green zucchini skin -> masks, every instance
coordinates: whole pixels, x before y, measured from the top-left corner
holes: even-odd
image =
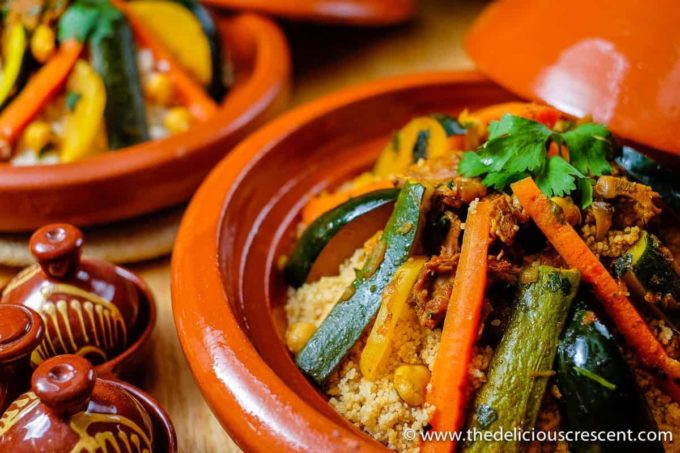
[[[421,223],[421,205],[424,199],[425,189],[423,185],[407,182],[399,193],[393,212],[375,249],[384,252],[377,257],[369,258],[346,293],[334,307],[315,333],[297,355],[295,360],[299,368],[318,384],[322,384],[339,364],[354,345],[376,314],[380,306],[383,290],[391,280],[397,268],[407,260],[414,246]]]
[[[516,298],[516,306],[511,316],[505,333],[494,354],[487,377],[487,381],[477,394],[471,415],[470,428],[492,431],[511,431],[516,428],[527,430],[533,428],[553,366],[560,335],[580,283],[579,271],[559,269],[548,266],[536,266],[524,270],[521,279],[527,283],[521,283]],[[519,441],[497,442],[484,442],[478,441],[464,446],[464,452],[521,452],[524,447]]]
[[[465,135],[466,131],[465,127],[461,125],[457,119],[448,115],[444,114],[435,114],[431,116],[433,116],[442,126],[446,132],[447,136],[461,135]]]
[[[680,214],[680,183],[674,173],[652,159],[642,154],[630,147],[624,146],[620,156],[615,159],[618,165],[622,167],[630,176],[642,183],[651,187],[660,194],[665,203],[676,212]]]
[[[587,308],[585,302],[579,301],[570,315],[563,337],[558,348],[557,368],[559,389],[563,397],[560,401],[560,408],[568,430],[577,431],[656,431],[657,427],[649,408],[635,381],[632,373],[621,354],[614,338],[605,326]],[[571,444],[571,451],[578,453],[604,453],[626,451],[643,451],[654,452],[663,452],[662,442],[651,442],[643,444],[637,444],[610,442],[581,442]],[[578,371],[584,369],[606,381],[604,385]]]
[[[399,194],[400,189],[385,189],[368,193],[351,199],[319,217],[307,227],[297,243],[287,262],[284,272],[287,282],[294,287],[298,287],[304,283],[315,260],[332,237],[345,226],[366,213],[390,203],[394,203]]]
[[[632,246],[627,252],[616,260],[614,264],[615,273],[623,277],[630,289],[644,299],[647,294],[653,294],[661,307],[666,310],[680,310],[680,278],[672,261],[661,250],[661,242],[653,235],[644,231],[637,243]]]
[[[124,17],[120,17],[113,22],[112,26],[113,30],[109,35],[100,39],[90,40],[90,53],[93,66],[104,81],[107,97],[104,115],[106,124],[109,150],[114,150],[149,140],[149,135],[146,117],[145,105],[137,62],[137,50],[131,29]]]
[[[208,40],[210,48],[211,64],[212,73],[210,82],[206,89],[211,98],[220,104],[228,91],[224,81],[224,60],[221,36],[210,12],[196,0],[172,0],[181,4],[191,11],[201,24],[201,27]]]

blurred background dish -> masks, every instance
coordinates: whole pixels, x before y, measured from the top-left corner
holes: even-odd
[[[19,89],[0,114],[0,122],[5,149],[28,167],[0,163],[0,231],[26,231],[55,220],[68,221],[80,226],[99,224],[133,217],[177,204],[188,199],[213,164],[250,130],[284,106],[287,98],[290,68],[287,43],[280,29],[269,20],[252,14],[239,14],[218,17],[212,42],[198,29],[191,41],[173,40],[172,28],[160,27],[151,18],[161,13],[158,4],[176,8],[166,14],[170,19],[186,8],[173,2],[141,1],[123,5],[133,27],[122,28],[129,41],[132,28],[145,49],[152,48],[153,52],[141,52],[132,58],[140,61],[136,68],[119,68],[111,62],[130,60],[113,54],[122,50],[103,38],[92,37],[89,47],[93,64],[79,58],[83,45],[75,38],[67,38],[23,88]],[[232,81],[229,92],[218,104],[210,98],[222,99],[226,87],[214,81],[222,81],[222,70],[216,75],[214,44],[222,46],[222,61],[229,61],[228,73]],[[62,96],[34,99],[32,94],[61,89],[51,78],[59,78],[54,65],[61,66],[66,87]],[[125,104],[125,99],[141,102],[140,97],[120,88],[131,84],[146,92],[147,107]],[[197,75],[187,75],[174,58],[194,61],[190,66]],[[27,26],[19,19],[14,19],[5,30],[24,30]],[[204,55],[202,59],[192,57],[192,49],[199,53],[198,43],[190,43],[202,37]],[[139,78],[134,77],[153,53],[155,60]],[[60,107],[54,121],[49,121],[50,101]],[[48,156],[56,165],[39,165],[41,157]],[[69,57],[75,68],[71,72],[62,60]],[[107,91],[108,102],[102,105],[101,90]],[[58,23],[68,23],[68,8]],[[99,114],[99,124],[90,125],[95,113]],[[79,34],[82,28],[60,27]],[[48,105],[43,110],[34,102],[43,102]],[[95,147],[98,137],[107,142]],[[63,136],[54,136],[62,125]],[[176,134],[161,138],[174,130]]]

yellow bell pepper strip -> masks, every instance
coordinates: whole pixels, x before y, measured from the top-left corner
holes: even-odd
[[[65,81],[83,49],[83,43],[73,39],[62,43],[57,52],[29,81],[14,100],[0,114],[0,160],[10,158],[12,147],[25,127],[41,110],[44,106],[59,90]]]
[[[96,149],[93,144],[102,126],[106,97],[106,91],[104,83],[95,70],[84,60],[78,60],[70,77],[67,82],[67,90],[77,96],[76,104],[66,117],[64,135],[60,151],[62,163],[73,162],[89,155]]]
[[[209,42],[203,31],[200,23],[190,10],[178,3],[170,2],[166,0],[137,0],[129,3],[128,7],[134,15],[140,19],[158,38],[176,58],[179,63],[199,82],[205,86],[211,81],[212,67]]]
[[[612,320],[619,331],[644,364],[653,369],[662,372],[671,383],[677,385],[680,380],[680,362],[670,356],[652,332],[627,296],[626,288],[613,278],[572,226],[557,216],[551,202],[542,192],[532,178],[528,177],[511,185],[512,190],[522,206],[570,268],[574,268],[580,271],[584,281],[590,284],[606,312]]]
[[[193,117],[200,121],[204,121],[211,117],[217,110],[217,105],[205,92],[202,86],[193,79],[181,66],[177,60],[156,35],[130,7],[128,3],[121,0],[111,0],[112,4],[124,14],[142,46],[149,48],[157,61],[164,61],[168,68],[167,73]]]
[[[408,296],[420,272],[427,260],[422,257],[415,257],[408,260],[397,269],[392,280],[383,292],[381,306],[360,358],[360,369],[363,376],[370,380],[377,378],[382,365],[389,354],[395,336],[397,323],[408,308]]]
[[[26,31],[21,23],[15,23],[7,27],[3,34],[3,47],[4,65],[0,82],[0,108],[7,100],[13,90],[19,77],[26,50]]]
[[[393,135],[391,142],[382,150],[373,170],[374,174],[380,178],[398,174],[420,159],[427,159],[448,154],[451,150],[447,134],[443,126],[433,117],[421,117],[414,119]]]
[[[491,220],[493,213],[493,203],[489,201],[482,201],[470,206],[466,221],[460,258],[444,323],[439,350],[434,364],[430,390],[427,395],[427,402],[436,407],[430,422],[433,429],[441,432],[458,430],[463,425],[467,400],[468,367],[472,359],[474,345],[478,337],[481,314],[487,280],[488,249],[490,241]],[[423,443],[421,451],[425,453],[450,452],[455,450],[455,443],[452,438],[438,442],[431,440]]]

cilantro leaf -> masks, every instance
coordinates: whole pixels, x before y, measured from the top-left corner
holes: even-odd
[[[576,178],[582,178],[585,176],[564,159],[559,156],[554,156],[549,159],[544,172],[538,175],[536,179],[536,183],[547,196],[562,196],[567,195],[576,189]]]
[[[597,124],[584,124],[562,133],[553,131],[539,122],[508,114],[504,114],[499,121],[490,122],[488,141],[475,152],[465,152],[459,163],[459,172],[466,177],[483,177],[482,184],[500,191],[506,190],[510,184],[527,176],[534,177],[539,187],[547,196],[563,196],[578,192],[581,207],[585,208],[592,203],[593,191],[593,177],[611,173],[612,167],[608,160],[613,153],[613,139],[611,133],[605,126]],[[551,144],[556,144],[558,149],[565,145],[568,150],[568,161],[561,155],[549,157],[548,152]]]
[[[584,209],[591,205],[593,201],[593,191],[594,181],[590,178],[582,178],[577,183],[577,189],[580,195],[580,205],[582,209]]]
[[[505,114],[500,121],[492,123],[489,130],[489,139],[478,152],[481,161],[491,172],[518,173],[539,171],[545,164],[547,142],[553,132],[540,123],[511,115]]]
[[[572,165],[585,175],[598,176],[605,174],[610,174],[612,170],[611,166],[607,159],[613,154],[613,145],[611,133],[604,125],[590,123],[581,125],[574,129],[564,133],[561,136],[569,151],[570,161]]]
[[[96,42],[111,35],[114,21],[123,19],[122,13],[111,4],[109,0],[76,0],[62,15],[59,20],[58,27],[58,40],[62,42],[72,39],[82,42],[89,40]]]

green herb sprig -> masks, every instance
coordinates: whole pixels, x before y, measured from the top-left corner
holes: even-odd
[[[459,164],[459,170],[462,175],[469,177],[483,176],[483,184],[501,191],[506,190],[510,184],[528,176],[533,176],[537,184],[547,196],[561,196],[577,194],[583,209],[592,203],[593,178],[599,176],[611,173],[612,168],[608,160],[613,154],[614,144],[610,131],[603,125],[591,123],[581,125],[563,133],[555,132],[539,122],[506,113],[501,119],[490,123],[488,140],[475,152],[465,152]],[[548,151],[553,143],[559,151],[557,155],[548,156]],[[568,161],[563,154],[564,146],[568,151]]]
[[[110,0],[75,0],[68,8],[60,18],[58,25],[58,40],[62,42],[72,39],[82,42],[90,41],[95,42],[110,36],[113,30],[113,24],[118,20],[122,20],[123,16],[121,12],[111,4]]]

